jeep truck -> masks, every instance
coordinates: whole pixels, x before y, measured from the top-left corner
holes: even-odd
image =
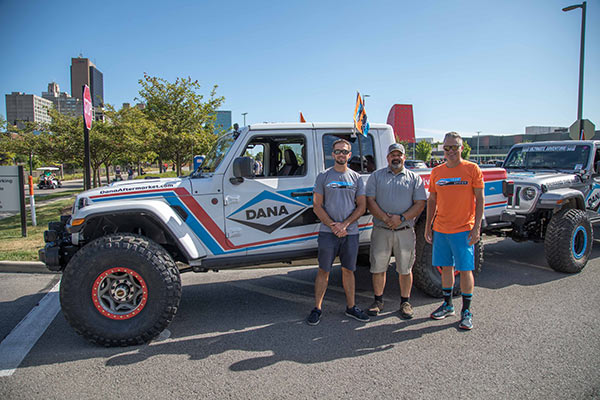
[[[167,327],[176,313],[181,295],[180,272],[203,272],[276,262],[285,262],[316,257],[319,222],[313,211],[313,187],[317,174],[333,165],[332,146],[337,139],[344,138],[352,143],[352,156],[347,165],[360,173],[365,181],[374,169],[387,167],[387,147],[396,141],[392,128],[384,124],[372,124],[367,136],[354,134],[351,123],[296,123],[292,124],[257,124],[221,136],[198,169],[186,177],[117,182],[81,193],[77,196],[70,215],[50,224],[44,235],[47,244],[40,252],[40,258],[51,271],[63,271],[60,296],[63,313],[76,332],[95,343],[107,346],[137,344],[149,341]],[[430,246],[422,240],[424,213],[416,228],[418,235],[415,285],[432,295],[441,296],[440,272],[431,266]],[[486,200],[485,213],[486,227],[498,224],[508,201],[502,189],[507,174],[502,168],[484,170]],[[367,259],[373,218],[367,214],[359,219],[361,260]],[[481,267],[482,247],[478,245],[477,266]],[[429,170],[419,172],[428,186]]]

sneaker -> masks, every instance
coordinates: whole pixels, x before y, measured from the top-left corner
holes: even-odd
[[[443,319],[448,316],[452,316],[455,315],[455,311],[454,306],[450,305],[449,307],[445,301],[441,306],[436,309],[430,316],[433,319],[438,320]]]
[[[468,310],[464,310],[461,315],[461,321],[459,325],[459,328],[465,330],[470,330],[473,328],[472,317],[472,313]]]
[[[370,321],[370,319],[367,314],[366,314],[359,308],[356,305],[351,308],[346,307],[345,315],[355,319],[362,322],[366,322]]]
[[[409,302],[405,302],[401,304],[399,312],[401,318],[406,319],[412,319],[414,315],[414,312],[412,307],[410,303]]]
[[[315,307],[311,312],[308,317],[306,321],[308,325],[312,325],[313,326],[319,324],[321,316],[322,311],[319,309]]]
[[[383,309],[384,303],[379,301],[375,300],[369,308],[368,307],[367,314],[373,316],[377,316]]]

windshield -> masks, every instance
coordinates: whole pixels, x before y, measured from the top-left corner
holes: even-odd
[[[507,157],[503,168],[535,169],[580,170],[587,167],[590,152],[590,145],[586,144],[563,144],[559,145],[552,145],[526,146],[514,148]]]
[[[194,172],[194,176],[197,175],[201,175],[202,172],[214,172],[216,170],[231,148],[235,140],[234,132],[229,132],[218,138],[215,144],[206,156],[203,162],[197,171]]]

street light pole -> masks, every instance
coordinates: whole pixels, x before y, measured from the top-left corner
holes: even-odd
[[[243,115],[243,126],[246,126],[246,115],[249,113],[245,112],[240,114]]]
[[[580,49],[579,81],[578,100],[577,120],[579,123],[580,138],[582,138],[583,123],[581,123],[582,117],[583,93],[583,85],[584,63],[585,34],[586,10],[586,0],[582,4],[578,4],[569,6],[562,9],[563,12],[567,12],[577,8],[581,8],[582,10],[581,36]]]
[[[481,162],[480,151],[480,132],[482,131],[477,131],[477,156],[478,164],[482,163]]]

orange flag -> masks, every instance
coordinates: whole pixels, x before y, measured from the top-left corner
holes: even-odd
[[[306,121],[301,111],[300,114],[300,121],[301,123],[305,123]]]

